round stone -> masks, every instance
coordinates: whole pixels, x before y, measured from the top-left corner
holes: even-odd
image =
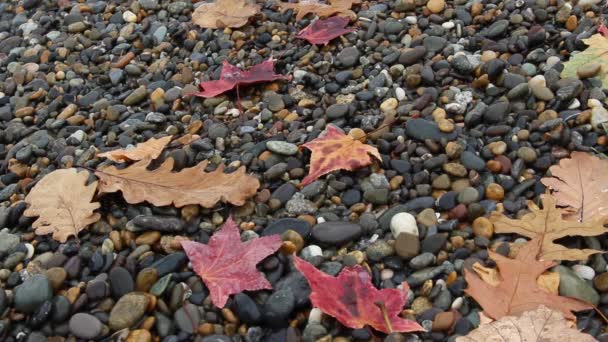
[[[428,7],[429,11],[435,14],[441,13],[444,10],[445,6],[445,0],[430,0],[427,4],[427,9]]]
[[[400,234],[404,233],[411,234],[417,236],[419,235],[419,232],[417,224],[416,219],[413,215],[405,212],[395,214],[390,221],[390,227],[393,237],[397,238]]]
[[[88,340],[95,339],[101,335],[103,328],[103,324],[95,316],[85,313],[78,313],[71,317],[68,325],[69,325],[70,332],[79,338]]]
[[[294,144],[282,141],[270,141],[266,143],[267,149],[275,153],[283,155],[295,155],[298,151],[298,146]]]
[[[500,201],[504,198],[504,189],[499,184],[495,183],[490,183],[486,188],[486,198],[491,200]]]
[[[492,236],[494,232],[494,228],[493,224],[490,220],[485,217],[477,217],[473,222],[472,226],[474,235],[480,237],[484,237],[490,239]]]

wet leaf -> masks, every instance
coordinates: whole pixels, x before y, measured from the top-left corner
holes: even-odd
[[[86,185],[90,173],[86,171],[77,172],[74,168],[53,171],[45,176],[34,186],[24,200],[30,206],[23,212],[26,217],[39,217],[32,225],[36,234],[41,235],[52,233],[52,238],[61,242],[66,242],[69,236],[73,235],[77,237],[78,233],[91,224],[98,221],[101,216],[93,211],[101,206],[98,202],[91,202],[96,190],[97,182]]]
[[[143,143],[139,143],[136,147],[129,149],[119,149],[97,154],[98,157],[104,157],[119,163],[130,161],[136,161],[144,159],[154,159],[158,158],[167,144],[171,141],[171,136],[167,136],[159,139],[151,138]]]
[[[572,152],[570,158],[561,159],[558,165],[554,165],[549,168],[552,176],[542,178],[541,182],[553,191],[552,195],[557,199],[557,205],[568,208],[564,217],[570,220],[576,220],[580,222],[586,222],[608,218],[608,160],[602,159],[584,152]]]
[[[214,97],[242,85],[249,85],[257,83],[277,80],[288,78],[284,75],[274,73],[274,59],[269,59],[252,67],[247,72],[231,64],[224,60],[219,80],[206,81],[199,84],[200,92],[189,94],[195,96],[207,98]]]
[[[229,27],[236,28],[244,26],[248,21],[250,17],[255,15],[259,12],[260,8],[258,5],[251,3],[246,0],[217,0],[210,3],[204,3],[196,8],[192,15],[192,21],[197,25],[204,28],[222,28]]]
[[[335,318],[347,327],[358,329],[368,325],[384,333],[397,332],[425,331],[417,322],[398,317],[398,314],[403,310],[406,300],[406,294],[409,288],[405,282],[403,290],[393,289],[377,290],[371,282],[371,277],[367,271],[359,265],[344,268],[337,277],[333,277],[319,270],[301,258],[294,256],[294,265],[305,277],[310,285],[312,291],[310,297],[311,303],[325,313]]]
[[[302,181],[301,186],[309,184],[321,176],[336,170],[347,170],[351,171],[371,164],[374,157],[381,161],[382,157],[376,148],[362,143],[345,134],[337,127],[331,124],[327,126],[325,135],[302,145],[312,151],[309,174]]]
[[[561,311],[567,319],[576,319],[571,311],[591,310],[592,306],[576,299],[554,295],[538,286],[537,279],[540,275],[555,264],[553,261],[538,261],[536,256],[540,253],[541,240],[538,236],[521,247],[515,259],[510,259],[492,251],[488,251],[490,258],[496,262],[501,281],[497,286],[490,285],[472,271],[465,269],[465,279],[469,285],[464,291],[476,300],[481,306],[487,316],[496,319],[511,315],[518,316],[527,311],[536,309],[540,305],[544,305],[554,310]]]
[[[229,203],[238,206],[243,205],[247,199],[255,195],[260,184],[257,178],[246,174],[244,166],[231,173],[224,173],[225,166],[221,165],[212,172],[204,172],[209,162],[205,160],[192,168],[185,168],[178,172],[172,172],[174,160],[170,158],[162,163],[160,167],[151,171],[147,169],[150,159],[143,160],[123,169],[119,169],[114,166],[107,166],[98,170],[94,173],[100,178],[99,193],[107,193],[122,191],[123,196],[127,202],[133,204],[146,201],[156,206],[174,205],[180,207],[190,204],[197,204],[209,209],[219,202]]]
[[[192,268],[202,279],[209,290],[214,305],[221,308],[225,306],[229,296],[247,290],[272,289],[271,283],[257,270],[256,265],[265,258],[272,254],[280,248],[282,241],[279,235],[275,235],[258,238],[242,243],[236,223],[229,217],[220,230],[214,233],[207,244],[190,241],[181,241],[182,246],[192,264]]]
[[[589,342],[596,341],[592,336],[579,331],[572,326],[572,322],[565,320],[563,315],[558,311],[552,310],[541,304],[537,309],[524,312],[521,316],[506,316],[496,321],[480,325],[478,328],[472,331],[466,336],[457,338],[456,342],[511,342],[534,341],[552,341],[575,342]]]
[[[360,0],[337,0],[329,1],[329,4],[322,3],[316,0],[304,0],[297,3],[280,2],[279,7],[284,11],[288,9],[292,9],[297,12],[296,19],[298,21],[304,18],[307,14],[311,13],[321,17],[328,17],[336,14],[342,16],[346,16],[354,20],[358,17],[351,9],[352,5],[360,3]]]
[[[323,20],[316,20],[311,24],[299,32],[297,38],[308,40],[307,41],[312,44],[322,44],[326,45],[333,39],[356,30],[353,28],[345,28],[350,19],[342,17],[336,16]]]
[[[600,78],[602,80],[604,88],[608,88],[608,39],[601,34],[598,33],[586,39],[581,40],[588,46],[585,50],[571,56],[569,60],[564,63],[564,68],[561,73],[561,78],[572,78],[577,79],[577,69],[582,66],[589,63],[597,63],[601,65],[601,69],[596,77]]]
[[[537,278],[537,282],[538,286],[549,293],[557,295],[558,291],[560,278],[559,277],[559,273],[555,272],[546,271]],[[478,276],[490,285],[495,287],[499,285],[501,281],[501,278],[496,268],[490,268],[482,266],[479,262],[473,264],[472,268]]]
[[[529,201],[529,208],[530,212],[521,217],[521,219],[511,219],[497,212],[493,212],[489,217],[492,222],[496,233],[515,233],[530,238],[539,237],[541,242],[541,249],[538,256],[540,260],[585,260],[591,255],[603,251],[590,249],[571,249],[553,242],[558,239],[568,236],[596,236],[608,232],[603,226],[603,220],[588,221],[586,222],[568,221],[562,218],[562,211],[556,208],[556,202],[555,198],[549,195],[541,195],[541,200],[543,205],[542,209],[538,208],[533,202]]]

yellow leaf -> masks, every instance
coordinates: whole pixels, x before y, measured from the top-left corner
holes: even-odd
[[[568,61],[564,64],[564,68],[561,74],[561,78],[578,78],[577,73],[578,68],[586,64],[593,63],[597,63],[601,65],[601,69],[599,73],[596,77],[598,77],[602,80],[604,88],[608,88],[608,39],[600,34],[596,34],[586,39],[582,39],[583,42],[588,45],[588,48],[581,52],[572,55]]]
[[[231,173],[224,173],[225,166],[221,165],[212,172],[204,172],[209,162],[205,160],[192,168],[185,168],[178,172],[172,172],[175,160],[168,158],[158,168],[151,171],[147,169],[151,161],[148,159],[140,161],[124,169],[119,169],[114,166],[107,166],[97,170],[95,174],[100,178],[99,193],[107,193],[122,191],[123,196],[127,202],[132,204],[146,201],[156,206],[174,205],[179,208],[189,204],[198,204],[206,208],[212,207],[219,202],[227,202],[238,206],[244,204],[246,199],[255,195],[260,184],[256,177],[245,174],[245,167],[242,167]]]
[[[532,239],[538,236],[541,240],[541,248],[540,253],[536,257],[540,260],[586,260],[590,255],[603,252],[602,251],[589,249],[569,249],[552,241],[568,236],[596,236],[608,232],[603,226],[603,220],[595,220],[586,222],[568,221],[562,218],[562,212],[556,206],[556,199],[549,195],[541,195],[541,199],[543,206],[542,210],[530,202],[529,207],[530,212],[526,214],[519,220],[509,218],[501,214],[495,212],[491,214],[490,219],[494,225],[495,233],[514,233],[525,236]]]
[[[23,212],[26,217],[39,217],[32,225],[38,235],[52,234],[53,239],[64,243],[70,235],[77,236],[82,229],[100,219],[100,214],[93,211],[101,206],[98,202],[91,203],[97,186],[96,181],[86,186],[89,175],[87,171],[78,172],[75,168],[53,171],[42,178],[32,189],[24,200],[31,206]]]
[[[129,149],[120,149],[97,154],[98,157],[104,157],[118,163],[141,160],[146,158],[155,159],[161,154],[164,148],[171,140],[171,136],[167,136],[159,139],[153,138],[139,144],[135,148]]]
[[[246,0],[216,0],[215,2],[202,4],[196,8],[192,16],[192,21],[197,25],[204,28],[222,28],[229,27],[236,28],[246,25],[250,17],[258,13],[260,9],[258,5],[250,3]]]

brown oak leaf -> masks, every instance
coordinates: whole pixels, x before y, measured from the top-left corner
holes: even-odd
[[[192,15],[192,21],[197,25],[204,28],[222,28],[229,27],[236,28],[244,26],[248,21],[250,17],[258,13],[260,9],[258,5],[251,3],[246,0],[217,0],[211,3],[205,3],[196,8]]]
[[[538,286],[549,293],[557,295],[558,293],[560,278],[558,272],[546,271],[537,278],[536,281]],[[496,268],[490,268],[482,266],[478,261],[472,265],[472,269],[474,270],[477,275],[490,285],[495,287],[499,285],[501,281],[501,278]]]
[[[373,162],[372,156],[382,161],[380,153],[376,148],[362,143],[345,134],[337,127],[330,124],[327,128],[325,135],[302,145],[312,151],[309,174],[300,182],[302,187],[312,182],[321,176],[336,170],[347,170],[351,171],[369,165]]]
[[[360,0],[330,0],[328,4],[322,3],[316,0],[303,0],[297,3],[280,2],[279,7],[283,10],[292,9],[297,12],[296,19],[298,21],[304,18],[307,14],[312,13],[317,15],[320,17],[328,17],[335,14],[343,16],[347,16],[354,20],[358,17],[351,9],[352,5],[360,3]]]
[[[557,200],[557,205],[568,208],[564,217],[570,220],[576,220],[580,222],[584,222],[608,218],[608,161],[583,152],[572,152],[570,158],[561,159],[558,165],[554,165],[549,168],[552,177],[546,177],[541,179],[542,183],[553,191],[553,195]]]
[[[544,272],[555,264],[553,261],[538,261],[536,257],[540,251],[541,241],[538,237],[522,246],[515,259],[511,259],[489,250],[488,252],[491,259],[495,261],[502,281],[496,286],[490,285],[472,271],[465,269],[465,279],[469,285],[464,291],[476,300],[482,307],[486,315],[494,319],[499,319],[505,316],[512,315],[518,316],[527,311],[536,309],[540,305],[545,305],[552,309],[560,311],[569,319],[576,318],[571,311],[591,310],[592,306],[576,299],[554,295],[542,289],[537,283],[537,278]]]
[[[136,161],[148,158],[150,159],[154,159],[158,158],[167,144],[171,141],[171,136],[167,136],[158,139],[152,138],[142,143],[138,143],[136,147],[129,149],[119,149],[97,154],[98,157],[104,157],[119,163],[130,161]]]
[[[516,233],[530,238],[539,237],[541,240],[541,250],[538,257],[543,260],[585,260],[591,255],[603,251],[590,249],[571,249],[553,242],[558,239],[568,236],[596,236],[608,232],[608,230],[603,227],[602,220],[589,221],[585,222],[569,221],[563,219],[561,210],[556,207],[556,199],[549,195],[541,195],[541,200],[543,205],[542,209],[538,208],[531,200],[528,204],[530,211],[518,220],[509,218],[499,213],[494,212],[490,215],[490,219],[494,225],[495,232],[500,233]]]
[[[53,171],[45,176],[34,186],[24,200],[30,205],[24,212],[25,217],[39,217],[32,225],[36,234],[41,235],[52,233],[52,238],[63,243],[72,235],[77,236],[81,230],[100,219],[100,214],[93,211],[101,206],[98,202],[91,202],[97,187],[96,181],[86,185],[90,173],[86,171],[77,172],[74,168]]]
[[[496,321],[480,325],[477,329],[471,331],[468,335],[456,338],[456,342],[511,342],[534,341],[589,342],[596,341],[591,335],[583,333],[574,328],[572,322],[565,320],[563,315],[558,311],[552,310],[541,304],[537,309],[524,312],[520,317],[506,316]]]
[[[198,204],[206,208],[210,208],[220,201],[239,206],[244,204],[245,200],[255,195],[260,184],[257,178],[246,174],[244,166],[231,173],[224,173],[225,165],[220,165],[212,172],[204,172],[209,162],[205,160],[192,168],[185,168],[178,172],[172,172],[175,160],[168,158],[157,169],[151,170],[146,169],[150,163],[149,159],[140,161],[126,168],[119,169],[114,166],[107,166],[97,170],[95,174],[100,178],[99,193],[107,193],[122,191],[123,196],[127,202],[132,204],[146,201],[156,206],[174,205],[180,207],[190,204]]]

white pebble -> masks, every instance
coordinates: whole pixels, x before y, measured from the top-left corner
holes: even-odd
[[[320,323],[323,314],[321,310],[317,308],[312,308],[309,314],[308,320],[309,322],[313,322]]]
[[[417,17],[415,16],[408,16],[404,18],[405,22],[412,25],[417,23]]]
[[[35,249],[32,244],[28,243],[26,243],[25,246],[27,250],[26,260],[27,259],[31,259],[33,257],[35,250]]]
[[[442,27],[449,30],[450,29],[454,28],[455,27],[455,23],[451,21],[447,21],[442,24]]]
[[[398,213],[394,215],[391,219],[390,224],[390,228],[394,238],[396,238],[399,234],[404,233],[412,234],[418,237],[419,233],[415,217],[409,213],[401,212],[403,213]]]
[[[400,87],[399,87],[395,89],[395,95],[398,101],[402,101],[406,99],[406,93],[404,89]]]
[[[576,265],[572,266],[573,271],[581,278],[587,280],[591,280],[595,277],[595,273],[594,269],[586,265]]]
[[[320,216],[321,217],[317,217],[317,224],[323,223],[326,222],[324,218]]]
[[[536,86],[539,87],[546,87],[546,81],[543,75],[536,75],[528,81],[529,86],[532,87]]]
[[[580,107],[580,102],[579,100],[575,98],[572,102],[568,107],[568,109],[576,109]]]
[[[381,272],[381,279],[384,280],[388,280],[392,278],[394,274],[394,271],[391,269],[383,269]]]
[[[310,258],[318,256],[322,256],[322,250],[319,246],[315,245],[309,245],[302,249],[301,254],[302,258]]]
[[[126,22],[133,23],[137,21],[137,17],[133,12],[129,11],[125,11],[123,14],[123,18]]]
[[[451,309],[458,310],[462,307],[463,303],[463,298],[461,297],[457,297],[453,302],[451,305]]]

